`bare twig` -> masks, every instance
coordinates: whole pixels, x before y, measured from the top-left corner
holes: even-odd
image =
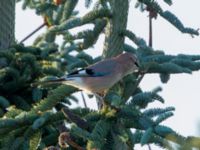
[[[152,47],[153,40],[153,36],[152,33],[153,35],[152,30],[152,22],[151,11],[149,11],[149,47]]]
[[[41,25],[33,31],[23,39],[20,41],[20,44],[27,40],[29,38],[41,29],[45,26],[46,26],[46,23],[44,23]]]
[[[82,91],[81,90],[81,94],[83,101],[85,109],[86,108],[88,108],[87,105],[86,100]]]
[[[148,149],[151,150],[152,150],[150,144],[148,144]]]

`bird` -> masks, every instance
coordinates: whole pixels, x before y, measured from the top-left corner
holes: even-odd
[[[104,95],[107,91],[124,77],[130,74],[138,71],[139,67],[139,65],[137,57],[135,54],[128,52],[117,55],[117,56],[114,57],[105,59],[89,66],[85,68],[77,70],[73,72],[56,79],[43,82],[50,83],[60,83],[68,85],[70,85],[79,89],[86,92],[86,93],[91,94]]]

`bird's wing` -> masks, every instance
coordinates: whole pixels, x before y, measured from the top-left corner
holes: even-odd
[[[84,68],[86,69],[80,69],[73,72],[67,75],[68,78],[73,77],[85,77],[94,76],[94,74],[93,70],[89,68]]]
[[[108,75],[112,73],[114,68],[116,67],[116,63],[112,60],[106,60],[99,62],[87,67],[88,68],[78,70],[71,73],[67,75],[68,78],[73,77],[99,77]]]

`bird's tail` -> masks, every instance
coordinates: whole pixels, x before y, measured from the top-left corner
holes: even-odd
[[[61,84],[65,81],[67,80],[64,78],[59,78],[57,79],[49,80],[43,81],[39,81],[31,84],[32,87],[37,87],[35,86],[43,85],[56,84]]]

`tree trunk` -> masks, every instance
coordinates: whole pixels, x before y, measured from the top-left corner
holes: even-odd
[[[12,44],[14,43],[15,38],[14,34],[15,28],[15,0],[0,0],[0,50],[2,50],[7,48]]]
[[[123,51],[124,39],[124,38],[125,37],[121,36],[121,32],[126,29],[127,25],[127,20],[128,14],[129,4],[128,0],[110,0],[110,3],[112,11],[112,17],[109,21],[106,30],[106,34],[104,46],[103,56],[106,57],[110,57],[115,56]]]

